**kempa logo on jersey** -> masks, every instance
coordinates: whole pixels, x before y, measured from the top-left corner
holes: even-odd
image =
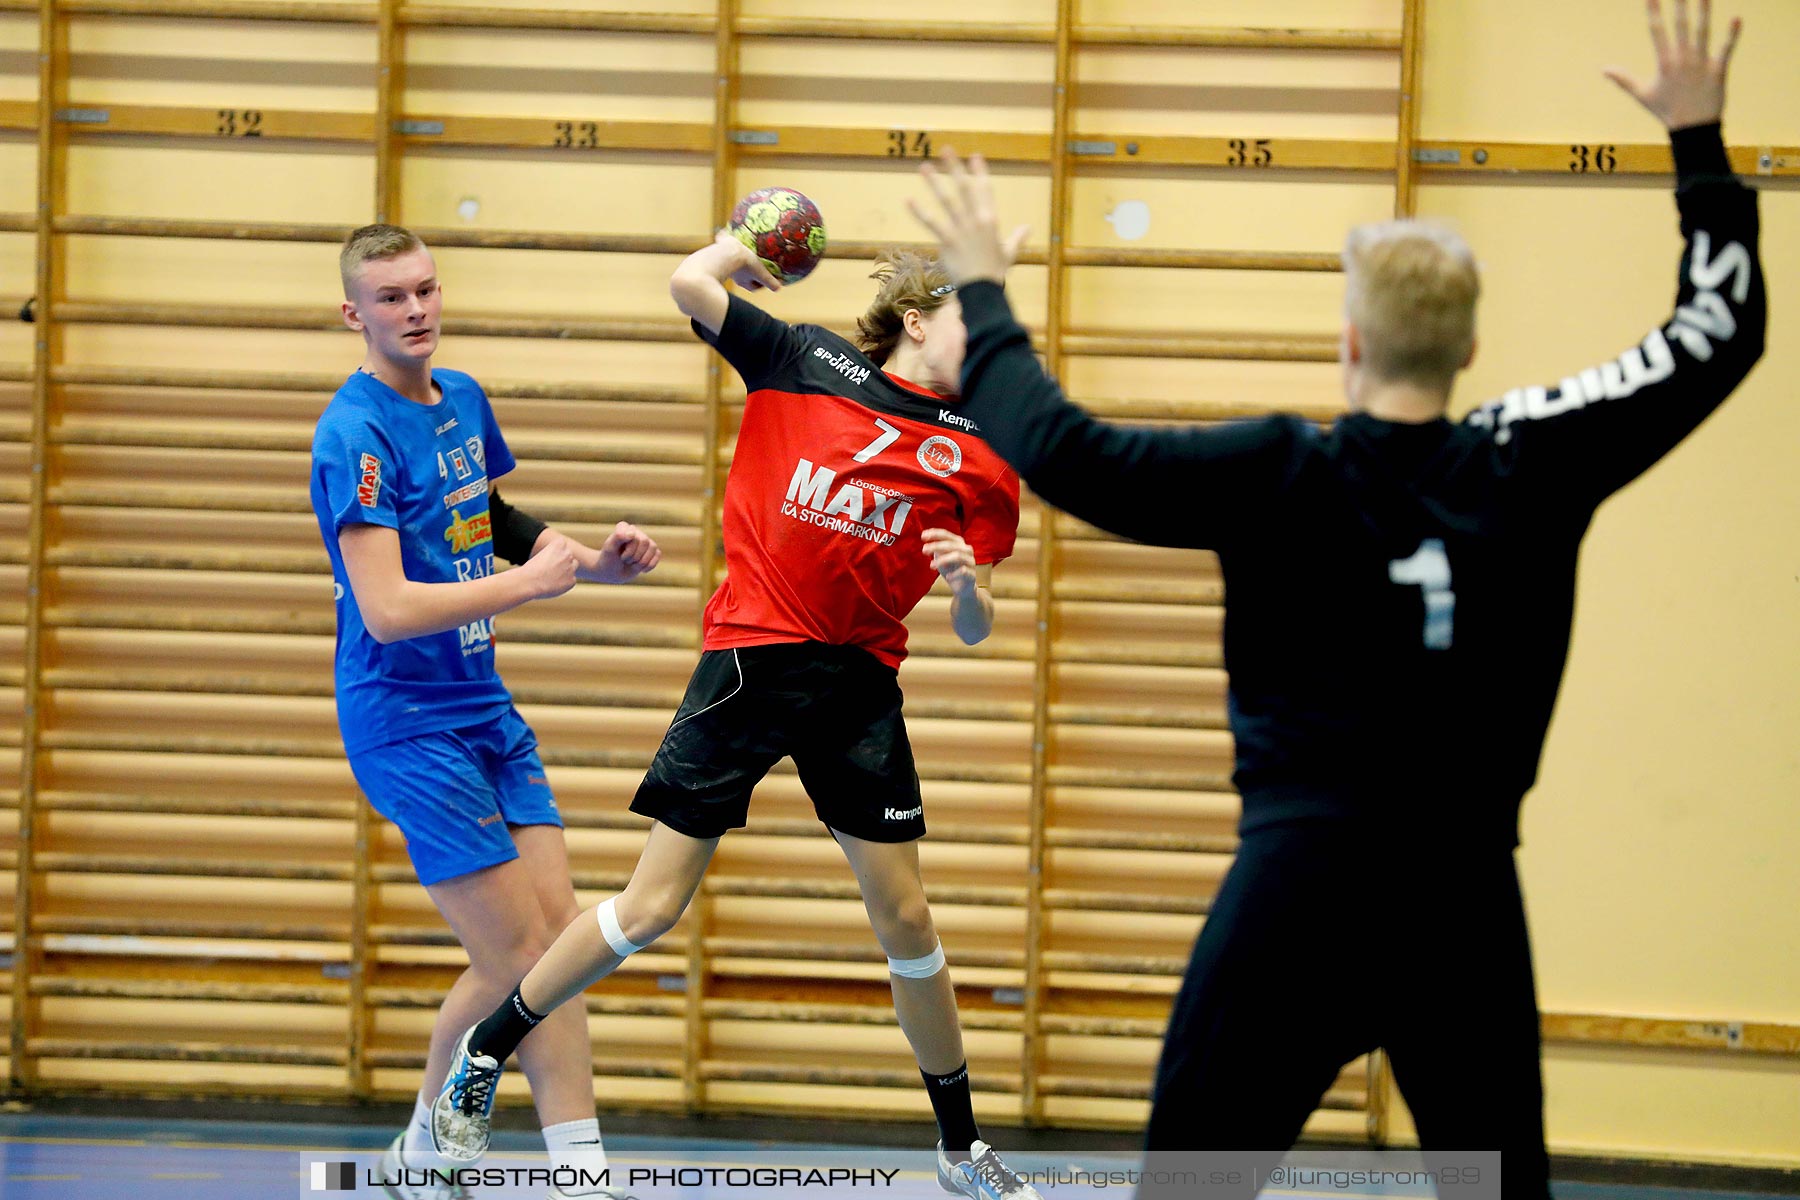
[[[434,436],[441,436],[445,433],[457,427],[457,419],[453,416],[449,421],[436,427],[434,431]]]
[[[814,355],[858,385],[866,384],[872,373],[870,368],[858,365],[854,360],[841,353],[833,353],[821,346],[815,348]]]
[[[477,545],[491,541],[491,513],[484,512],[470,519],[464,520],[458,511],[451,514],[451,525],[445,530],[444,537],[450,544],[450,552],[459,556]]]
[[[979,433],[979,426],[970,419],[940,408],[938,415],[940,422],[962,429],[970,433]]]
[[[962,452],[959,445],[947,436],[935,435],[923,441],[917,452],[917,459],[922,467],[935,476],[946,478],[954,474],[962,464]]]
[[[363,453],[359,462],[360,478],[357,490],[358,501],[364,508],[372,508],[376,506],[381,485],[381,461],[372,454]]]
[[[845,482],[827,502],[837,474],[829,468],[817,467],[809,460],[801,458],[791,479],[781,511],[784,516],[889,546],[894,544],[912,507],[912,501],[895,494],[883,492],[854,480]]]

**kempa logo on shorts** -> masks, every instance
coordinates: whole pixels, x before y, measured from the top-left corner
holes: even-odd
[[[917,459],[922,467],[935,476],[946,478],[954,474],[962,464],[962,452],[959,445],[947,436],[935,435],[923,441],[917,452]]]
[[[922,815],[922,805],[906,810],[900,810],[890,807],[884,809],[884,819],[892,821],[911,819]]]
[[[491,815],[478,820],[478,826],[485,828],[499,822],[503,819],[502,814],[495,813]]]

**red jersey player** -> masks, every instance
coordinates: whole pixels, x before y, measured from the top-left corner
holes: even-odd
[[[904,619],[940,576],[952,591],[952,625],[965,643],[982,641],[992,629],[991,568],[1013,549],[1019,512],[1018,480],[956,407],[965,336],[955,289],[935,259],[897,251],[878,266],[879,294],[859,322],[857,345],[817,326],[787,324],[728,292],[728,278],[751,288],[780,286],[737,239],[724,235],[683,262],[671,279],[671,293],[696,330],[742,375],[749,394],[725,495],[723,534],[729,577],[707,605],[703,657],[631,808],[656,820],[628,888],[574,921],[495,1013],[469,1031],[433,1115],[441,1153],[473,1155],[485,1147],[494,1083],[508,1054],[539,1020],[669,930],[685,910],[723,833],[745,824],[751,789],[780,758],[791,755],[819,817],[840,844],[858,880],[876,937],[888,956],[897,1018],[915,1053],[941,1130],[937,1174],[944,1189],[981,1200],[1031,1200],[1039,1196],[978,1137],[953,991],[920,877],[917,843],[925,830],[914,760],[902,717],[897,669],[907,650]]]

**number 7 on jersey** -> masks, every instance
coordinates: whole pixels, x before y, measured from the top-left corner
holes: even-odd
[[[877,418],[875,424],[881,432],[871,443],[853,456],[857,463],[867,463],[900,438],[901,434],[899,430],[884,420]]]

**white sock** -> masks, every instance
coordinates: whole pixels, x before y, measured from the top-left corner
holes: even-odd
[[[414,1113],[405,1133],[402,1148],[403,1166],[416,1170],[452,1170],[469,1164],[451,1161],[437,1154],[433,1147],[430,1129],[432,1106],[435,1100],[435,1095],[429,1100],[422,1094],[416,1099]]]
[[[597,1117],[544,1127],[543,1132],[553,1171],[569,1171],[572,1175],[553,1177],[553,1183],[569,1196],[596,1195],[605,1184],[608,1161],[602,1142]]]

